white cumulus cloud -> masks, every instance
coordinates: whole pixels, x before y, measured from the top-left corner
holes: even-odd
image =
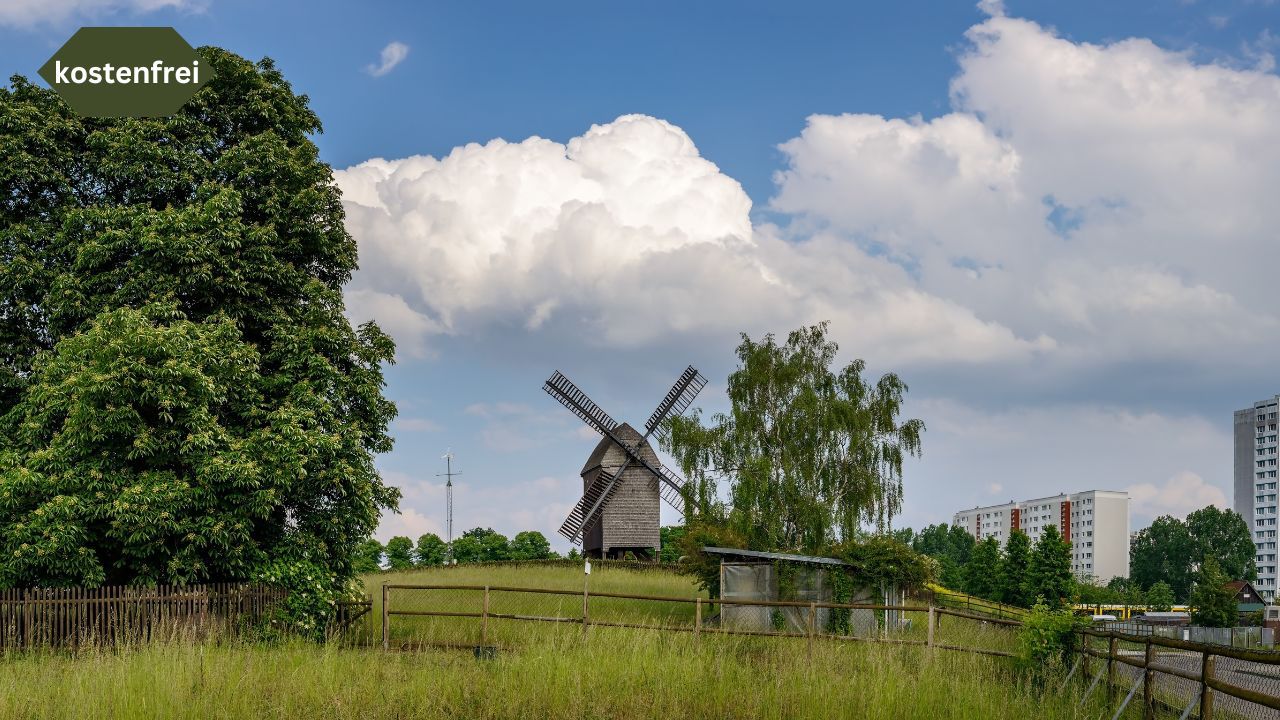
[[[1272,233],[1280,220],[1280,206],[1267,198],[1280,179],[1280,79],[1268,72],[1199,63],[1140,38],[1101,45],[1071,42],[1032,22],[1003,16],[997,14],[970,30],[951,89],[954,111],[930,120],[857,114],[814,115],[799,136],[780,145],[787,159],[772,206],[869,248],[876,248],[915,271],[919,290],[949,300],[1024,337],[1052,336],[1062,356],[1092,364],[1135,360],[1234,361],[1278,344],[1269,266],[1280,258]]]
[[[797,239],[772,226],[754,227],[750,219],[751,203],[739,184],[699,154],[691,138],[678,127],[650,116],[630,115],[591,129],[563,144],[536,137],[515,143],[498,140],[461,147],[442,158],[418,156],[397,160],[376,159],[336,173],[345,200],[349,229],[360,244],[361,269],[347,290],[357,303],[352,319],[383,318],[394,336],[411,347],[425,347],[431,334],[548,333],[575,337],[581,345],[632,349],[676,338],[732,339],[739,331],[783,331],[804,322],[831,320],[839,332],[891,359],[970,362],[1024,356],[1054,347],[1047,336],[1023,338],[953,302],[918,290],[903,268],[834,236],[819,234]]]

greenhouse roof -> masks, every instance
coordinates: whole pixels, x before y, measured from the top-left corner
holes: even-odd
[[[833,558],[792,554],[706,546],[702,550],[707,553],[715,555],[785,561],[801,563],[833,565],[842,566],[849,565],[846,562]]]

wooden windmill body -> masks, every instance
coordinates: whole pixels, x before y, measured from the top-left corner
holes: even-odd
[[[592,557],[620,557],[631,551],[636,557],[647,557],[654,548],[659,548],[660,498],[658,484],[653,475],[641,464],[629,463],[626,448],[605,436],[600,441],[581,471],[584,496],[589,492],[593,484],[623,468],[617,487],[599,512],[599,521],[594,523],[582,534],[583,552]],[[660,464],[656,453],[637,431],[624,423],[614,431],[623,441],[638,445],[638,453],[652,465]]]
[[[707,382],[691,365],[681,376],[645,424],[644,435],[627,424],[612,419],[561,373],[557,372],[543,385],[545,390],[603,436],[582,468],[583,494],[558,532],[576,544],[580,542],[587,557],[620,558],[629,552],[639,558],[648,558],[660,545],[660,500],[664,500],[679,512],[685,512],[687,483],[662,465],[647,438],[659,431],[665,419],[683,412]]]

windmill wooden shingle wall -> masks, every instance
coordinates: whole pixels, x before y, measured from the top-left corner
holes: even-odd
[[[660,499],[656,476],[634,461],[619,479],[618,486],[601,510],[598,522],[583,534],[583,553],[593,557],[619,557],[628,551],[647,558],[660,543]],[[627,456],[625,450],[606,436],[597,445],[581,471],[584,493],[601,473],[602,469],[612,472],[625,463]],[[614,430],[618,438],[629,444],[641,443],[638,454],[654,466],[659,466],[659,461],[651,446],[630,424],[623,423]]]

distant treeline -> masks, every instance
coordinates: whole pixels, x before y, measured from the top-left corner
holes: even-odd
[[[518,560],[541,560],[560,558],[559,554],[552,550],[546,537],[538,531],[522,531],[510,539],[491,528],[478,527],[466,531],[453,542],[452,559],[458,564]],[[369,539],[358,546],[355,566],[358,572],[375,572],[382,569],[402,569],[443,565],[450,559],[448,543],[432,532],[419,536],[416,543],[407,536],[394,536],[384,546],[375,539]],[[579,557],[578,551],[574,549],[569,552],[569,558]]]

